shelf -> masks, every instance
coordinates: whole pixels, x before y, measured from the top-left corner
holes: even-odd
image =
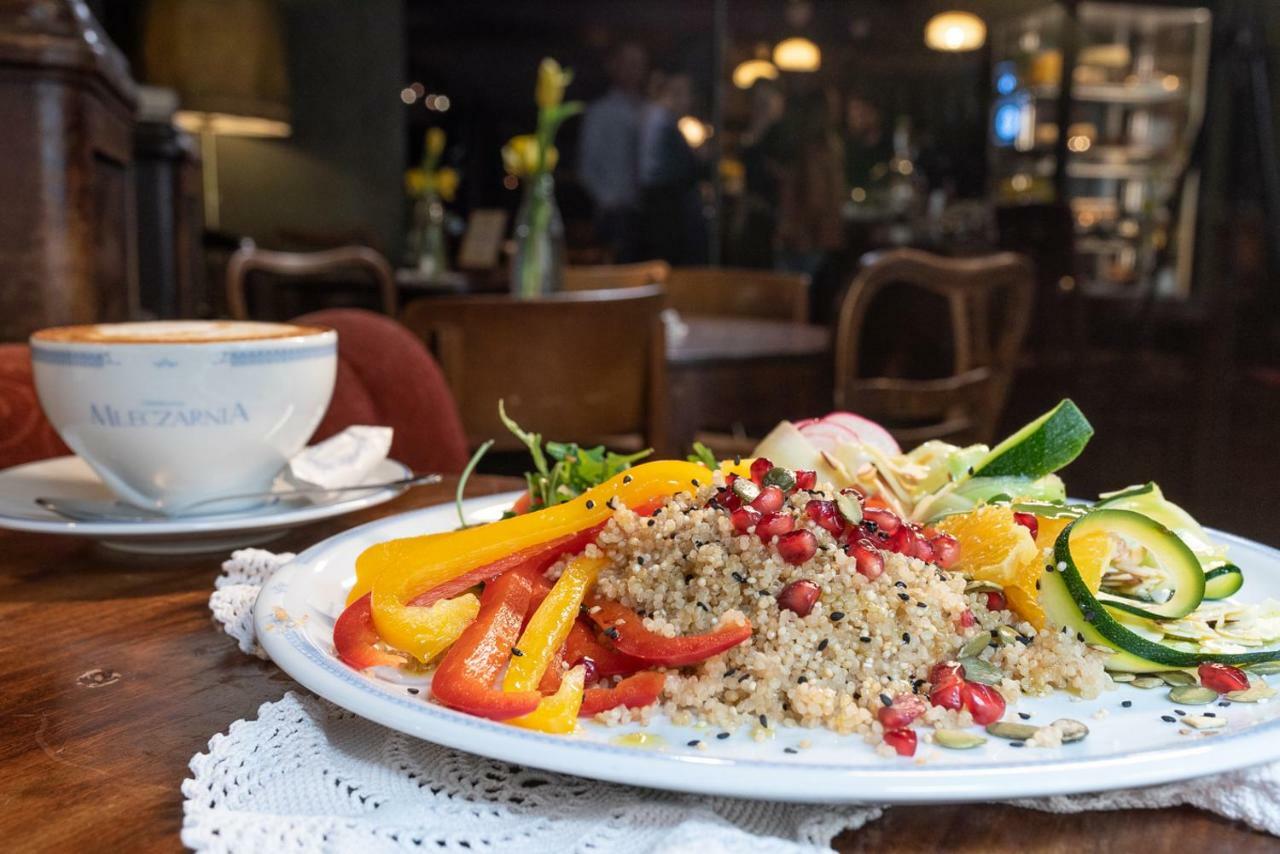
[[[1118,252],[1134,248],[1137,243],[1136,239],[1092,237],[1087,236],[1077,238],[1074,245],[1075,251],[1087,254],[1106,254]]]
[[[1075,84],[1072,88],[1072,100],[1078,102],[1106,103],[1141,106],[1171,103],[1184,100],[1182,87],[1172,90],[1167,90],[1158,82],[1153,81],[1140,84]],[[1057,84],[1041,84],[1029,87],[1028,91],[1036,98],[1056,98],[1060,92]]]
[[[1069,177],[1100,179],[1116,179],[1120,180],[1133,179],[1152,180],[1166,177],[1162,163],[1114,163],[1095,161],[1084,161],[1073,159],[1067,163],[1067,173]]]

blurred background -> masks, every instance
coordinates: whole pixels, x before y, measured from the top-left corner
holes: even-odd
[[[816,416],[838,406],[884,418],[904,437],[988,441],[1071,396],[1099,431],[1067,482],[1082,497],[1158,476],[1167,493],[1206,522],[1280,544],[1272,497],[1280,476],[1280,149],[1280,4],[1266,1],[1108,3],[1029,0],[646,0],[431,2],[315,0],[4,0],[0,8],[0,342],[55,323],[159,317],[289,317],[318,308],[355,304],[393,315],[429,343],[451,386],[471,446],[500,429],[491,410],[501,393],[550,439],[635,438],[677,454],[695,437],[724,452],[749,448],[778,418]],[[619,354],[618,337],[646,327],[649,308],[554,295],[622,286],[665,285],[659,365],[650,364],[635,399],[620,391],[632,378],[595,369]],[[524,162],[512,140],[541,126],[535,88],[544,56],[573,71],[562,98],[584,108],[563,118],[547,163]],[[551,300],[542,337],[530,313],[505,326],[497,317],[530,264],[540,265],[534,296]],[[956,288],[1015,279],[1024,262],[1030,303],[984,290],[983,310],[956,320]],[[325,251],[367,271],[376,287],[354,290],[333,267],[305,265]],[[512,389],[482,376],[484,364],[528,362],[535,374]],[[973,370],[986,370],[979,414],[965,413],[961,392]],[[891,401],[858,379],[870,375],[918,383]],[[552,420],[569,405],[616,418]],[[313,280],[306,289],[276,287],[299,269]],[[878,275],[914,286],[880,290]],[[250,250],[260,266],[233,261]]]

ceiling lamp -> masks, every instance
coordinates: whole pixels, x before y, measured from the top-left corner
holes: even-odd
[[[776,80],[779,75],[778,68],[767,59],[752,59],[743,62],[736,66],[732,74],[732,81],[736,88],[745,90],[749,89],[758,81],[762,79],[771,80]]]
[[[687,115],[679,119],[677,123],[677,128],[691,148],[700,148],[712,134],[712,129],[707,125],[695,117]]]
[[[950,52],[962,52],[974,50],[983,46],[986,38],[986,26],[982,19],[972,13],[959,11],[948,11],[936,15],[927,22],[925,29],[925,43],[931,49]]]
[[[792,37],[779,42],[773,50],[773,63],[779,69],[790,72],[812,72],[818,70],[821,64],[821,52],[817,45],[809,39],[802,37]]]

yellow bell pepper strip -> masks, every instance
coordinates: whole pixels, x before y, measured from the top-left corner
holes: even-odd
[[[507,573],[487,585],[482,593],[480,612],[445,655],[432,676],[431,691],[433,698],[444,705],[476,716],[500,720],[526,715],[537,710],[542,697],[537,691],[504,692],[494,687],[498,674],[509,658],[530,605],[534,585],[527,574],[518,571]]]
[[[587,590],[593,585],[599,573],[609,562],[604,558],[579,556],[570,562],[527,623],[517,645],[520,655],[514,655],[508,667],[503,684],[503,691],[517,691],[537,689],[547,669],[565,642],[577,616]]]
[[[667,667],[680,667],[700,662],[729,649],[749,639],[752,632],[751,624],[744,618],[739,622],[726,622],[709,634],[680,637],[669,637],[650,631],[635,612],[619,603],[594,596],[588,603],[588,615],[601,629],[617,650],[651,665]]]
[[[585,673],[586,667],[580,664],[565,673],[559,687],[555,693],[542,699],[534,711],[520,717],[509,719],[507,723],[526,728],[557,734],[565,734],[572,733],[576,725],[584,695]]]
[[[392,564],[388,556],[380,554],[376,548],[368,548],[358,556],[355,565],[356,579],[346,601],[348,605],[360,598],[370,593],[376,575]],[[447,536],[447,534],[426,535],[422,538]],[[397,540],[391,542],[404,542],[404,540]]]
[[[563,554],[580,551],[596,534],[620,502],[633,509],[650,506],[680,492],[691,492],[712,476],[704,465],[675,461],[644,463],[624,472],[568,502],[499,521],[446,534],[399,539],[371,546],[360,558],[370,563],[366,570],[373,579],[371,598],[374,624],[383,640],[395,648],[404,648],[421,629],[416,616],[418,606],[455,595],[513,568],[537,563],[544,568]]]

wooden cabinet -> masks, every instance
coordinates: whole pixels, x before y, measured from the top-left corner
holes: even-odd
[[[132,173],[134,87],[125,60],[107,38],[81,0],[0,0],[0,340],[20,340],[42,325],[127,319],[137,307],[134,187]]]

